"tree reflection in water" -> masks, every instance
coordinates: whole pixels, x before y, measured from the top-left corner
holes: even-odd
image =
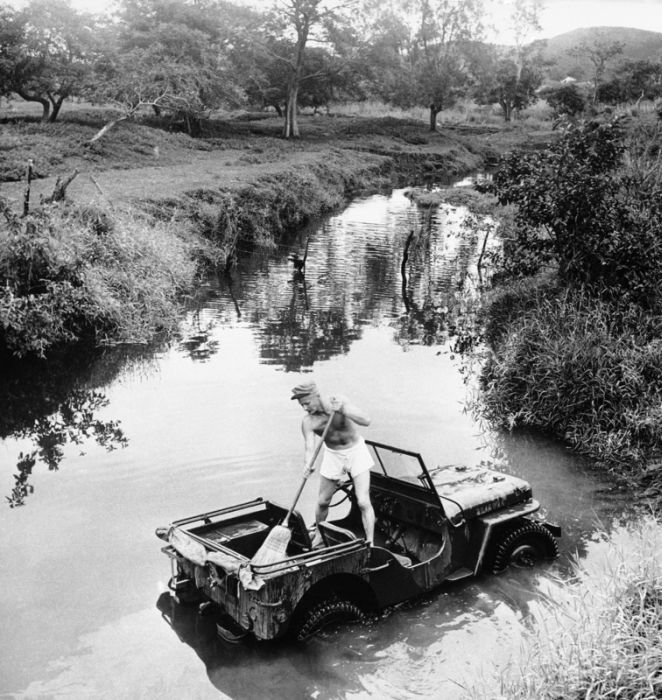
[[[350,326],[344,307],[323,309],[310,309],[308,299],[305,275],[297,271],[292,278],[292,295],[289,306],[275,310],[275,317],[267,319],[262,325],[260,355],[265,363],[282,365],[286,371],[296,372],[313,365],[316,361],[323,360],[348,351],[351,343],[360,337],[360,330],[357,324]]]
[[[59,470],[66,445],[81,445],[91,440],[108,450],[126,446],[128,441],[118,420],[102,420],[98,414],[109,402],[102,388],[124,371],[137,366],[144,372],[147,365],[144,361],[151,351],[141,347],[123,347],[103,351],[78,349],[50,361],[37,360],[6,363],[0,378],[0,390],[5,408],[0,415],[0,439],[31,440],[32,447],[18,454],[13,488],[6,499],[11,508],[22,506],[35,489],[30,481],[35,466],[39,463],[45,464],[49,470]]]
[[[477,220],[469,215],[462,223],[460,231],[455,231],[455,235],[461,233],[461,242],[451,256],[445,246],[445,234],[439,221],[429,208],[419,212],[419,219],[416,226],[410,230],[405,242],[400,265],[401,293],[406,313],[398,319],[396,333],[398,341],[403,345],[414,343],[430,346],[442,344],[453,338],[451,352],[464,353],[473,349],[481,341],[475,317],[476,302],[480,293],[472,276],[471,267],[476,255],[475,251]],[[479,282],[481,286],[480,270],[478,270]]]
[[[17,438],[30,438],[36,447],[26,454],[20,452],[17,464],[17,472],[14,476],[15,485],[7,499],[11,508],[24,505],[26,497],[32,493],[34,488],[28,481],[38,460],[45,463],[49,470],[57,470],[64,455],[64,447],[69,443],[79,445],[89,439],[94,439],[96,443],[110,451],[127,445],[128,441],[120,427],[119,421],[103,421],[95,417],[96,412],[108,405],[108,400],[102,392],[90,390],[75,390],[59,406],[54,414],[37,419],[34,423],[13,434]]]

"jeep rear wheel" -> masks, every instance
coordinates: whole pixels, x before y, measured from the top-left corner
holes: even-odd
[[[294,631],[295,636],[298,641],[303,641],[313,636],[329,625],[344,622],[352,622],[362,620],[365,614],[357,604],[349,600],[334,597],[330,599],[320,601],[312,605],[302,614],[300,622]]]
[[[521,568],[530,568],[541,561],[547,559],[555,559],[558,555],[558,547],[555,537],[543,526],[536,522],[530,521],[521,521],[518,525],[505,532],[497,541],[493,551],[493,557],[489,567],[492,573],[497,574],[502,572],[510,566]]]

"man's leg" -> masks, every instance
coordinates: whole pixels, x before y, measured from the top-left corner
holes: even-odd
[[[365,533],[366,539],[371,546],[374,541],[374,535],[375,517],[373,508],[371,504],[369,495],[370,481],[370,471],[367,470],[353,477],[354,489],[356,500],[361,513],[362,522]]]
[[[329,505],[334,494],[337,489],[337,482],[320,475],[318,499],[315,516],[316,524],[326,520],[328,513]],[[315,537],[313,541],[313,546],[318,545],[321,541],[321,536],[318,529]]]

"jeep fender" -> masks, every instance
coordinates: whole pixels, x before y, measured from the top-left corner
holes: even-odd
[[[519,504],[488,514],[479,517],[475,519],[483,525],[483,534],[473,573],[477,575],[483,564],[491,537],[496,529],[505,523],[533,514],[539,510],[540,506],[538,501],[533,499],[525,503]]]

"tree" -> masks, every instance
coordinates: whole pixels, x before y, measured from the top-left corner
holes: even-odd
[[[660,305],[662,284],[662,250],[659,245],[659,232],[662,227],[662,199],[659,195],[658,179],[650,174],[659,172],[659,153],[651,145],[654,129],[627,134],[620,119],[609,122],[569,122],[562,130],[561,137],[545,150],[533,153],[516,152],[506,156],[492,182],[480,187],[495,194],[501,204],[516,205],[515,236],[505,244],[506,270],[518,276],[534,273],[546,266],[555,266],[562,282],[571,287],[585,287],[597,293],[649,307]],[[626,147],[630,150],[627,168],[624,163]]]
[[[575,56],[588,58],[593,67],[593,103],[597,103],[600,89],[608,63],[617,56],[623,53],[624,46],[623,42],[608,40],[599,33],[593,41],[583,41],[574,49],[570,52]]]
[[[95,22],[91,16],[74,10],[66,0],[32,0],[24,10],[3,16],[7,23],[2,30],[3,40],[8,37],[11,43],[0,50],[1,61],[0,70],[4,79],[3,91],[18,94],[23,100],[40,103],[42,107],[42,120],[55,121],[65,99],[80,93],[91,69],[92,60],[96,52]]]
[[[372,66],[367,73],[369,80],[379,95],[388,102],[403,107],[425,105],[429,110],[430,131],[436,130],[437,117],[440,112],[454,103],[458,96],[465,92],[470,81],[468,49],[482,34],[483,0],[408,0],[401,2],[383,0],[367,5],[371,15],[368,20],[369,45],[363,65]]]
[[[568,84],[553,88],[549,88],[539,93],[539,96],[543,97],[554,111],[557,116],[564,115],[574,116],[584,111],[586,103],[584,98],[575,84]]]
[[[418,63],[418,80],[421,93],[426,96],[429,108],[429,125],[431,131],[435,131],[438,112],[453,103],[467,79],[466,62],[462,50],[465,43],[477,39],[482,33],[481,19],[483,8],[481,0],[419,0],[417,4],[420,15],[420,26],[419,33],[420,59]]]
[[[654,100],[662,95],[662,61],[645,59],[643,60],[627,60],[620,63],[615,70],[612,79],[601,84],[598,93],[599,102],[614,104],[621,102],[634,102],[643,99]]]
[[[274,9],[270,23],[271,34],[291,39],[289,46],[282,44],[279,48],[273,42],[264,44],[263,49],[275,59],[286,66],[288,77],[283,135],[286,139],[300,137],[297,115],[299,103],[299,95],[303,81],[313,79],[318,73],[305,73],[305,54],[309,41],[313,40],[319,44],[327,44],[336,43],[340,35],[339,28],[348,23],[347,10],[355,4],[354,0],[282,0]],[[278,49],[287,46],[287,51],[281,53]]]
[[[542,74],[538,63],[534,56],[531,60],[525,59],[518,62],[510,58],[499,58],[493,53],[493,61],[491,70],[484,67],[476,89],[475,95],[478,102],[484,104],[499,103],[506,122],[510,122],[513,116],[537,100],[536,90],[542,82]]]
[[[197,135],[200,129],[200,120],[206,111],[226,103],[236,103],[243,99],[234,70],[227,55],[227,37],[223,35],[219,18],[226,3],[208,2],[188,2],[180,0],[123,0],[118,32],[111,24],[106,38],[104,55],[96,64],[96,78],[89,87],[88,94],[96,102],[115,105],[121,116],[108,123],[91,141],[97,140],[118,121],[132,118],[144,108],[150,107],[158,113],[165,112],[183,120],[190,135]]]

